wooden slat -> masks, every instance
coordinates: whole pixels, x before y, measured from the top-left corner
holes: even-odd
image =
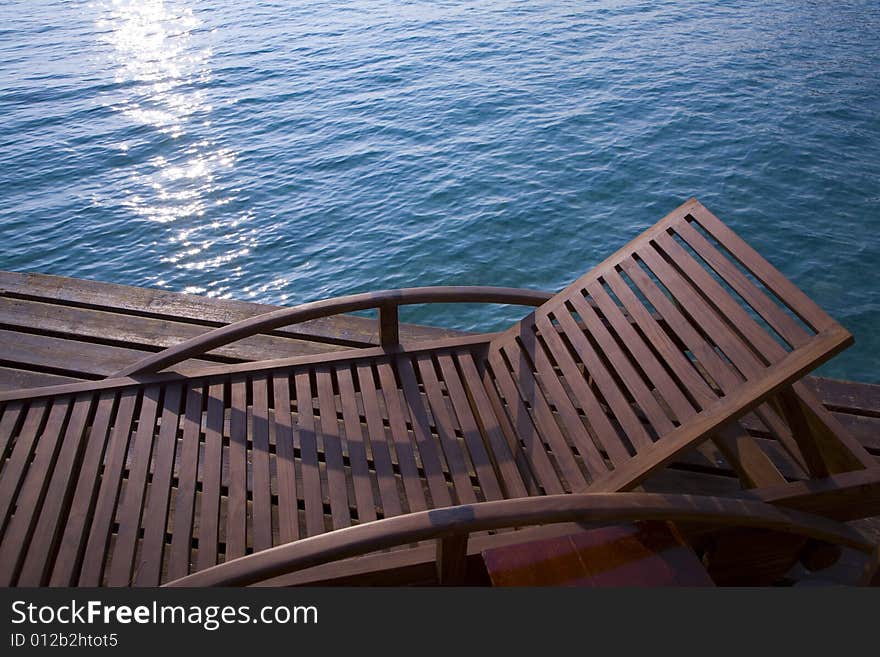
[[[377,364],[377,371],[398,464],[400,471],[406,497],[407,507],[410,512],[423,510],[427,508],[427,501],[418,472],[414,449],[408,434],[405,417],[399,391],[393,371],[389,362],[380,360]]]
[[[587,284],[585,288],[591,299],[619,337],[622,344],[630,353],[633,359],[645,374],[657,393],[666,401],[679,423],[683,422],[693,416],[696,411],[657,359],[651,349],[632,327],[631,320],[624,316],[621,307],[613,301],[598,280]],[[653,322],[653,317],[642,307],[645,312]]]
[[[634,260],[629,259],[621,262],[622,268],[633,283],[657,310],[677,336],[694,355],[714,382],[725,393],[729,393],[741,386],[742,378],[730,365],[721,358],[710,344],[703,338],[670,300],[654,283]],[[657,339],[656,344],[661,345],[670,360],[679,360],[672,355],[678,350],[668,337],[662,338],[664,334],[660,326],[652,327],[653,318],[643,318],[636,308],[642,304],[635,302],[631,289],[618,276],[609,274],[606,279],[614,282],[613,288],[623,297],[633,300],[627,307]],[[747,450],[752,456],[753,467],[762,460],[754,446],[745,447],[748,440],[741,432],[732,433],[727,431],[717,437],[729,459],[735,459],[742,450]],[[710,404],[713,393],[691,376],[691,368],[679,363],[675,365],[675,372],[687,373],[690,391],[703,406]],[[779,436],[794,459],[799,463],[803,463],[803,458],[795,442],[780,432]],[[734,363],[750,374],[754,374],[757,366],[754,357]],[[765,462],[762,471],[764,475],[772,476],[772,465]]]
[[[110,536],[111,527],[119,494],[135,409],[140,393],[139,388],[130,388],[122,391],[114,423],[107,450],[98,496],[93,508],[93,516],[79,577],[79,586],[97,586],[102,583],[105,558]]]
[[[549,444],[558,467],[567,484],[567,490],[573,490],[586,482],[584,475],[576,461],[563,433],[532,370],[532,364],[518,343],[503,348],[512,379],[515,383],[524,402],[528,405],[535,424],[543,441]],[[490,355],[490,363],[500,365],[504,362]]]
[[[93,513],[93,505],[101,479],[99,475],[117,394],[112,391],[103,393],[99,396],[87,443],[80,467],[73,498],[65,520],[64,529],[49,583],[53,586],[70,586],[76,583]]]
[[[438,447],[434,438],[431,434],[423,402],[419,390],[412,363],[406,356],[396,358],[396,364],[408,413],[411,420],[413,433],[425,474],[434,507],[448,506],[452,504],[452,498],[444,476],[444,470]]]
[[[12,367],[0,366],[0,393],[12,390],[71,384],[83,380],[76,377],[66,376]]]
[[[201,503],[199,512],[198,549],[196,571],[218,563],[218,552],[221,490],[222,478],[225,399],[224,381],[209,381],[205,433],[205,441]]]
[[[554,315],[561,328],[586,368],[587,374],[591,376],[595,387],[599,390],[615,417],[622,427],[636,451],[643,449],[651,445],[652,441],[642,424],[609,371],[581,330],[568,310],[562,309]]]
[[[520,397],[518,390],[499,351],[490,351],[488,360],[494,376],[494,382],[498,384],[500,392],[507,404],[508,418],[513,430],[513,434],[522,444],[525,458],[545,495],[566,492],[549,459],[543,443],[542,437],[534,425],[533,420]],[[505,412],[487,372],[484,382],[487,393],[498,417],[502,417]]]
[[[646,264],[662,284],[673,296],[675,300],[693,320],[696,325],[714,342],[746,378],[764,370],[765,366],[745,340],[709,306],[687,281],[670,265],[662,257],[652,246],[638,252],[639,259]]]
[[[462,375],[462,383],[475,412],[474,417],[487,441],[488,453],[499,473],[504,489],[504,497],[518,497],[530,494],[530,489],[536,491],[528,465],[525,461],[522,451],[508,426],[507,436],[501,425],[505,422],[503,412],[496,413],[492,403],[475,364],[473,355],[467,351],[456,354],[456,359]],[[529,485],[525,484],[523,472]]]
[[[246,551],[247,503],[247,391],[248,383],[246,377],[233,377],[230,386],[230,432],[228,454],[228,501],[227,505],[225,559],[229,560],[244,555]]]
[[[52,372],[75,378],[97,378],[109,376],[121,369],[147,356],[150,352],[136,349],[61,338],[43,335],[0,329],[0,344],[3,344],[3,360],[30,369],[46,369]],[[174,367],[180,371],[212,365],[210,361],[202,359],[191,359]]]
[[[433,361],[430,355],[420,354],[415,360],[425,389],[426,395],[439,439],[453,482],[458,503],[470,503],[478,501],[470,478],[466,457],[457,441],[452,420],[435,371]]]
[[[143,314],[173,321],[186,320],[214,325],[231,323],[277,309],[273,306],[229,299],[211,298],[150,288],[136,287],[42,274],[0,271],[0,291],[29,298],[96,308],[129,314]],[[321,342],[367,344],[378,344],[377,321],[368,318],[346,315],[310,321],[279,332]],[[456,334],[458,332],[443,329],[402,324],[400,330],[402,340],[428,340]]]
[[[632,259],[627,259],[620,262],[621,269],[661,316],[674,335],[685,344],[696,360],[722,390],[727,385],[733,387],[739,385],[743,379],[722,358],[685,317],[672,300],[666,296],[642,268]],[[715,379],[716,374],[721,380]]]
[[[2,419],[0,419],[0,477],[2,477],[7,456],[7,451],[12,443],[13,436],[20,423],[24,419],[25,404],[22,402],[13,402],[5,405],[3,411]]]
[[[3,344],[3,358],[6,362],[25,365],[31,368],[60,369],[76,378],[94,378],[107,376],[127,365],[145,356],[147,352],[112,346],[83,342],[79,342],[53,337],[0,329],[0,344]]]
[[[269,439],[268,380],[264,375],[253,376],[251,382],[253,399],[252,416],[251,488],[252,492],[252,534],[251,539],[253,550],[257,551],[270,548],[272,544],[272,526],[270,474]]]
[[[659,324],[652,313],[648,311],[638,299],[630,286],[626,284],[617,271],[612,269],[604,274],[603,278],[631,318],[635,321],[642,333],[688,391],[700,409],[715,401],[718,397],[711,390],[706,382]],[[603,307],[603,313],[614,323],[620,321],[615,314]],[[647,276],[642,276],[642,281],[648,281]],[[664,386],[663,395],[667,394]],[[705,351],[712,351],[706,347]],[[695,335],[693,330],[689,332]]]
[[[488,439],[489,453],[496,467],[501,472],[505,490],[505,497],[516,497],[526,494],[538,494],[538,484],[534,477],[519,440],[505,412],[488,367],[484,364],[479,370],[471,353],[459,353],[457,359],[468,395],[483,433]],[[543,454],[548,466],[547,454]],[[517,494],[513,491],[527,491]]]
[[[83,394],[76,398],[67,425],[56,464],[51,474],[51,481],[48,486],[35,528],[26,552],[24,562],[16,583],[20,586],[41,586],[46,584],[66,518],[65,514],[73,496],[77,464],[85,446],[84,435],[93,401],[93,395]]]
[[[643,380],[600,319],[581,294],[571,296],[572,304],[600,351],[630,395],[639,406],[659,436],[673,429],[673,424]]]
[[[688,391],[701,407],[708,405],[716,398],[703,379],[696,374],[692,366],[642,305],[615,271],[605,274],[610,288],[625,299],[624,305],[638,324],[646,328],[646,334],[655,337],[657,348],[667,356],[667,361],[686,386]],[[723,428],[715,438],[725,457],[737,471],[745,485],[752,486],[774,484],[784,480],[773,462],[754,440],[738,425],[732,424]],[[597,304],[618,329],[639,363],[658,384],[664,395],[675,405],[673,409],[685,420],[693,416],[693,412],[683,398],[679,398],[677,387],[672,381],[664,378],[665,372],[650,350],[646,348],[630,326],[616,310],[617,306],[605,294],[599,285],[589,288]],[[731,390],[737,378],[715,358],[713,363],[722,369],[713,366],[714,378],[723,381],[725,390]]]
[[[346,443],[349,456],[358,522],[368,522],[376,519],[376,506],[373,499],[373,492],[367,458],[366,439],[362,430],[356,395],[350,366],[343,366],[336,369],[336,374],[342,411]]]
[[[157,586],[160,582],[165,544],[171,490],[180,413],[182,409],[183,388],[182,384],[169,384],[165,390],[159,432],[155,446],[155,458],[149,495],[143,514],[143,541],[134,572],[134,583],[139,586]]]
[[[729,392],[742,384],[743,379],[714,349],[712,345],[703,338],[678,308],[654,283],[634,261],[630,260],[621,263],[624,270],[636,286],[646,297],[692,354],[722,391]],[[752,355],[744,359],[739,359],[733,362],[750,373],[755,373],[760,366]],[[702,387],[696,386],[693,390],[698,391]]]
[[[817,332],[834,325],[834,321],[816,304],[743,240],[702,205],[698,203],[689,208],[689,214],[745,267],[764,285],[782,300],[807,324]]]
[[[310,377],[309,370],[296,371],[295,378],[297,409],[297,435],[301,453],[303,491],[305,508],[306,536],[312,536],[325,532],[323,504],[320,475],[318,464],[318,455]]]
[[[50,405],[49,400],[40,400],[30,404],[18,437],[12,450],[9,461],[3,469],[0,479],[0,532],[5,530],[6,523],[13,510],[16,496],[36,444],[37,436],[45,415]]]
[[[188,384],[182,439],[178,459],[178,486],[175,498],[171,541],[166,578],[173,579],[183,576],[190,572],[190,565],[195,509],[200,437],[204,390],[204,382],[196,381]]]
[[[674,224],[674,231],[720,276],[734,290],[782,337],[794,348],[803,344],[811,337],[791,316],[786,313],[769,297],[756,286],[727,258],[685,220]]]
[[[478,484],[487,500],[503,499],[503,493],[494,468],[473,414],[469,401],[453,359],[452,353],[440,353],[437,357],[439,367],[459,426],[477,477]]]
[[[272,379],[275,411],[274,415],[276,452],[276,476],[278,496],[278,504],[279,542],[283,544],[300,538],[293,430],[289,374],[285,371],[274,374]]]
[[[351,518],[348,496],[348,489],[338,423],[336,405],[331,376],[329,368],[318,367],[315,372],[320,418],[320,424],[327,470],[328,494],[330,503],[333,528],[338,529],[350,526]]]
[[[0,325],[29,332],[50,333],[71,341],[95,341],[107,344],[114,343],[138,349],[165,348],[207,332],[213,327],[187,322],[180,318],[163,319],[97,309],[62,305],[51,299],[37,301],[0,296]],[[342,346],[274,335],[259,335],[207,352],[211,355],[236,360],[259,360],[269,353],[279,356],[289,356],[324,353],[342,349]]]
[[[392,459],[385,428],[379,408],[372,367],[369,362],[357,364],[357,376],[371,448],[381,503],[384,517],[392,517],[403,513],[394,473]],[[412,477],[412,472],[403,479],[405,485]],[[405,495],[410,496],[410,491],[407,487]],[[401,473],[405,468],[401,464]],[[418,484],[416,472],[416,484]]]
[[[0,392],[0,402],[19,400],[28,400],[45,397],[124,388],[133,385],[146,385],[150,383],[164,383],[187,379],[242,375],[247,376],[287,368],[348,363],[352,364],[363,359],[380,358],[389,354],[386,348],[366,348],[362,349],[350,349],[319,355],[308,355],[289,358],[269,359],[257,362],[214,365],[203,367],[191,366],[196,361],[187,361],[182,371],[172,371],[134,376],[121,376],[92,381],[80,381],[75,383],[29,389]],[[492,334],[483,335],[444,339],[435,342],[404,345],[393,351],[401,353],[415,353],[453,347],[486,345]]]
[[[0,510],[0,527],[14,504],[15,510],[10,522],[3,530],[0,545],[0,585],[7,586],[14,584],[24,559],[31,535],[34,529],[65,428],[72,399],[60,398],[53,401],[42,435],[37,438],[37,431],[30,431],[38,423],[32,421],[29,414],[12,454],[10,466],[5,472],[0,487],[3,497],[3,506]],[[16,479],[24,479],[17,491]],[[34,416],[42,414],[37,408]],[[28,465],[32,454],[34,460]]]
[[[520,336],[522,346],[528,352],[537,371],[537,378],[543,385],[543,389],[549,402],[553,404],[569,441],[575,445],[592,479],[608,471],[604,460],[552,366],[548,357],[531,327],[525,327]]]
[[[674,261],[675,265],[687,278],[712,304],[737,333],[742,335],[762,358],[772,363],[786,354],[786,349],[770,335],[767,330],[760,326],[733,297],[722,288],[720,284],[669,235],[665,233],[657,237],[656,244]]]
[[[737,419],[783,387],[829,358],[846,345],[851,336],[844,330],[839,328],[819,335],[806,346],[788,354],[762,377],[749,386],[742,386],[699,415],[691,422],[678,428],[654,444],[652,448],[632,459],[625,467],[615,471],[603,481],[593,485],[597,491],[629,490],[654,471],[665,465],[683,448],[695,444],[726,424]]]
[[[724,316],[751,345],[763,359],[771,363],[776,362],[786,353],[784,348],[753,320],[721,287],[702,267],[700,267],[667,233],[657,237],[657,244],[673,257],[677,265]],[[692,309],[700,315],[701,321],[706,321],[712,311],[702,305],[700,300],[694,295],[681,303],[688,303]],[[735,361],[737,366],[748,377],[754,377],[762,369],[747,359],[741,362]],[[682,283],[673,273],[667,272],[667,281],[672,290]],[[731,343],[725,338],[721,338],[722,331],[712,330],[713,339],[724,344],[722,348],[727,349],[726,345]],[[809,443],[798,441],[799,452],[810,462],[805,450]],[[820,467],[821,459],[811,461],[811,471],[818,472],[815,467]],[[847,452],[839,447],[839,439],[836,452],[844,456]],[[769,460],[764,460],[764,466],[769,470],[770,466]]]
[[[880,417],[880,385],[859,383],[835,380],[822,377],[809,377],[803,381],[831,410],[872,417]]]
[[[856,438],[863,447],[876,455],[880,450],[880,418],[839,412],[833,412],[832,415],[850,434]]]
[[[137,429],[130,450],[131,458],[126,486],[120,501],[116,515],[119,528],[110,561],[107,582],[108,586],[129,586],[132,581],[132,567],[138,536],[152,452],[159,400],[162,391],[158,385],[153,385],[146,388],[143,393]]]
[[[611,424],[604,410],[582,374],[549,318],[542,313],[536,313],[536,325],[542,336],[549,352],[560,369],[564,378],[576,397],[597,439],[603,447],[612,463],[617,466],[629,459],[630,455],[619,438],[617,431]]]

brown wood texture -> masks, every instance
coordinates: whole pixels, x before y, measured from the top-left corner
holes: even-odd
[[[851,343],[852,337],[699,203],[692,199],[490,343],[489,361],[511,422],[530,431],[529,420],[549,446],[557,475],[567,490],[617,490],[633,488],[688,448],[711,437],[747,487],[770,485],[786,482],[770,454],[736,421],[753,409],[766,419],[773,413],[759,406],[769,400],[789,426],[778,438],[790,457],[816,476],[874,466],[874,459],[804,390],[791,386],[804,374]],[[606,471],[593,453],[599,446],[612,463]],[[584,442],[585,428],[597,443]]]
[[[403,544],[468,535],[485,530],[574,522],[616,523],[640,520],[691,522],[776,530],[838,544],[869,554],[875,550],[874,543],[855,530],[842,523],[758,502],[706,496],[668,495],[645,493],[589,493],[531,497],[465,505],[414,513],[347,528],[252,554],[169,583],[175,586],[207,586],[248,584],[336,560],[369,553]],[[458,540],[451,546],[454,560],[460,562],[461,546]],[[444,559],[444,550],[439,550],[437,555]]]
[[[56,385],[45,390],[0,393],[0,573],[4,582],[21,584],[154,585],[282,544],[364,523],[451,505],[567,492],[629,489],[738,495],[751,486],[757,498],[848,520],[880,513],[876,467],[880,444],[880,388],[820,379],[791,383],[849,342],[849,335],[696,201],[690,201],[487,346],[488,337],[458,337],[446,331],[400,325],[401,345],[377,347],[377,321],[339,316],[271,330],[231,344],[207,338],[208,354],[193,352],[176,373],[86,381],[124,368],[161,347],[199,338],[213,327],[237,320],[260,330],[259,306],[140,290],[123,299],[126,288],[84,281],[0,272],[0,317],[7,335],[0,386]],[[537,303],[541,293],[506,293],[508,299]],[[487,299],[496,287],[467,292]]]
[[[357,390],[350,359],[328,364],[294,366],[257,373],[129,385],[119,391],[38,398],[25,407],[13,401],[4,407],[0,421],[11,444],[0,482],[5,490],[2,575],[6,583],[48,584],[54,566],[62,571],[55,580],[84,585],[153,585],[273,546],[402,513],[502,497],[498,473],[479,428],[489,422],[477,419],[470,400],[483,394],[481,379],[460,377],[459,361],[474,362],[486,349],[478,344],[443,351],[443,368],[423,352],[403,352],[360,363]],[[44,560],[21,569],[33,548]],[[70,462],[85,451],[78,478]],[[67,525],[59,519],[66,509],[78,509]],[[84,429],[89,416],[94,417],[92,435]],[[75,558],[71,565],[56,562],[61,557]],[[90,491],[86,486],[90,477],[97,480]],[[32,537],[46,540],[33,546]],[[37,512],[44,506],[46,521]]]

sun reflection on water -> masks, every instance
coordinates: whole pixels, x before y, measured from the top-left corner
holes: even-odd
[[[133,222],[139,235],[149,234],[157,261],[147,284],[214,296],[230,296],[243,272],[239,263],[250,255],[257,244],[256,232],[249,227],[253,213],[239,204],[227,212],[239,192],[229,183],[237,155],[212,123],[212,106],[206,92],[213,78],[211,64],[213,31],[209,32],[189,7],[160,0],[114,0],[89,5],[97,11],[96,25],[99,40],[107,53],[117,88],[104,100],[127,121],[126,137],[114,146],[128,159],[123,174],[123,208],[144,223]],[[193,285],[193,272],[198,272],[198,285]]]

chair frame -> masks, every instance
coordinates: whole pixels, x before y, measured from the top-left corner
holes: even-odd
[[[739,526],[787,529],[799,535],[867,550],[867,542],[833,521],[861,518],[880,513],[880,465],[856,440],[847,433],[798,378],[852,343],[852,336],[817,307],[764,260],[766,284],[775,292],[783,291],[816,330],[815,340],[781,358],[776,369],[755,384],[735,391],[652,446],[648,453],[567,496],[550,495],[462,505],[388,518],[262,550],[178,580],[185,584],[250,583],[269,576],[422,539],[438,539],[441,580],[451,579],[445,571],[458,568],[466,552],[468,535],[474,531],[576,520],[670,519],[734,523]],[[223,326],[144,358],[103,380],[0,393],[0,403],[39,402],[49,397],[71,396],[94,393],[222,376],[251,375],[289,367],[320,366],[343,361],[359,362],[395,355],[474,347],[489,348],[517,335],[519,324],[502,333],[472,335],[401,345],[398,308],[405,305],[439,303],[492,303],[544,307],[580,284],[584,276],[560,293],[487,286],[447,286],[412,288],[350,295],[286,308]],[[297,323],[369,309],[378,309],[378,347],[193,369],[183,362],[234,341]],[[724,499],[627,493],[682,451],[711,438],[729,461],[745,488],[736,496]],[[786,481],[737,421],[752,410],[769,425],[812,478],[801,481]],[[704,217],[713,217],[693,198],[625,247],[631,252],[664,235],[685,212]],[[623,249],[589,272],[603,272],[615,266]],[[731,242],[739,255],[753,253],[744,242]],[[5,452],[7,436],[0,435],[0,452]],[[34,528],[20,524],[21,531],[32,532]]]
[[[758,502],[706,496],[641,493],[588,493],[584,494],[541,496],[455,506],[408,514],[351,527],[285,544],[230,561],[167,583],[168,587],[235,586],[250,585],[281,575],[286,575],[327,563],[426,540],[435,540],[437,580],[440,584],[457,585],[464,582],[468,538],[475,532],[574,522],[607,524],[647,520],[713,524],[779,531],[844,546],[869,555],[862,581],[867,584],[877,569],[876,545],[850,526],[823,518]]]

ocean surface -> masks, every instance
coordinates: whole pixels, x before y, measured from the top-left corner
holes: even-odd
[[[350,292],[427,284],[490,284],[557,290],[692,195],[698,197],[855,334],[857,344],[821,370],[827,375],[880,383],[880,4],[876,0],[823,2],[554,2],[545,0],[474,2],[293,2],[168,0],[62,2],[2,1],[0,11],[0,269],[48,273],[270,303],[292,304]],[[404,309],[402,319],[472,330],[497,329],[524,313],[519,308],[442,306]]]

